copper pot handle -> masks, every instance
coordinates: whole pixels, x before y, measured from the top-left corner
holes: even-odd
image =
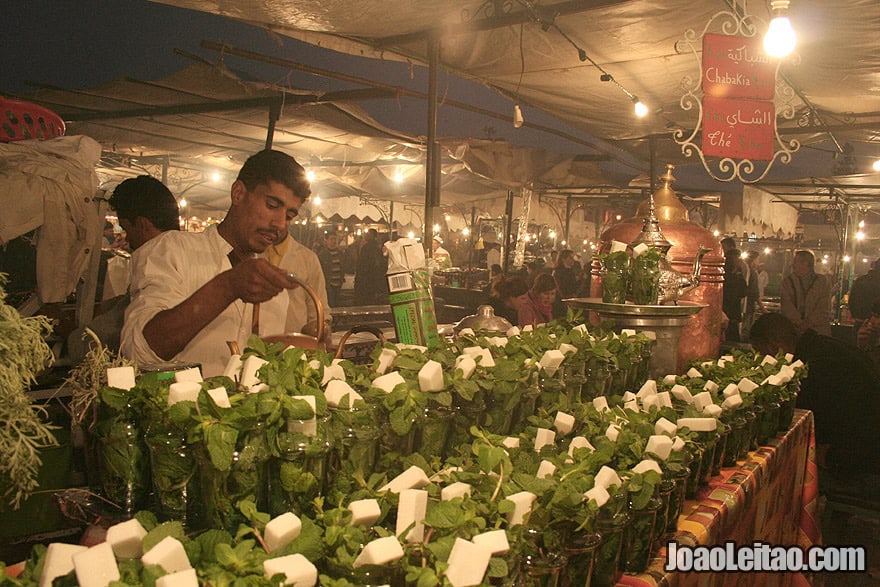
[[[351,335],[364,332],[372,334],[379,340],[380,345],[384,345],[386,341],[382,330],[377,327],[369,325],[363,325],[361,326],[356,326],[347,331],[340,340],[335,355],[335,359],[341,359],[342,357],[344,346]]]

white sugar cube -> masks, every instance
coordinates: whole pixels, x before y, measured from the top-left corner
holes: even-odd
[[[727,362],[723,359],[721,359],[719,358],[716,363],[719,368],[723,368],[725,367]]]
[[[130,366],[123,366],[119,367],[112,367],[107,369],[107,385],[110,387],[123,390],[128,391],[136,385],[134,368]]]
[[[630,391],[625,391],[623,395],[622,396],[622,400],[625,402],[631,401],[637,398],[636,394]]]
[[[673,441],[670,437],[663,434],[658,434],[649,436],[645,449],[645,452],[655,455],[662,460],[667,460],[673,447]]]
[[[335,365],[329,365],[324,367],[321,384],[323,387],[332,381],[337,380],[345,381],[346,379],[345,373],[343,367],[337,364]]]
[[[430,481],[424,471],[416,465],[413,465],[393,479],[378,491],[389,491],[392,493],[400,493],[404,490],[421,488],[429,484]]]
[[[778,362],[776,358],[770,355],[765,355],[763,359],[760,364],[762,366],[766,364],[774,365]]]
[[[723,397],[729,397],[733,395],[739,395],[739,389],[737,385],[733,383],[731,383],[726,386],[722,392]]]
[[[784,385],[784,381],[782,377],[778,375],[770,375],[767,382],[771,385],[775,386],[779,386]]]
[[[670,392],[666,391],[663,392],[659,392],[656,396],[659,406],[660,407],[672,407],[672,400]]]
[[[675,374],[669,374],[665,376],[664,375],[663,381],[665,384],[672,385],[676,383],[677,377]]]
[[[536,478],[543,479],[547,477],[551,477],[556,473],[557,467],[551,462],[546,460],[542,460],[536,473]]]
[[[722,409],[735,409],[742,405],[743,401],[739,394],[735,394],[727,397],[721,404]]]
[[[266,524],[263,535],[265,544],[270,553],[284,548],[299,536],[302,528],[302,524],[300,518],[291,512],[287,512],[272,519]]]
[[[403,548],[397,538],[393,536],[384,537],[376,539],[368,543],[357,557],[352,566],[358,568],[364,565],[383,565],[403,558],[404,554]]]
[[[721,406],[714,404],[709,404],[704,407],[702,411],[703,415],[711,416],[716,418],[721,416],[723,410]]]
[[[563,355],[573,354],[577,354],[577,347],[571,344],[565,343],[560,343],[558,350],[563,353]]]
[[[598,485],[584,493],[585,500],[593,500],[596,502],[597,506],[601,508],[610,499],[610,495],[605,488]]]
[[[705,384],[703,388],[703,389],[712,393],[716,392],[719,388],[718,384],[712,380],[708,380]]]
[[[644,459],[636,465],[632,470],[636,473],[643,474],[649,471],[653,471],[662,476],[662,470],[658,463],[651,459]]]
[[[622,251],[626,251],[627,245],[624,243],[616,240],[612,240],[611,245],[610,252],[613,253]]]
[[[624,403],[624,409],[630,410],[634,412],[640,412],[637,400],[631,400]],[[655,406],[656,404],[656,400],[653,400]],[[652,400],[652,397],[647,398]]]
[[[507,514],[507,518],[510,526],[520,525],[523,524],[526,517],[531,511],[532,505],[536,499],[536,495],[527,491],[523,491],[506,497],[506,499],[514,503],[514,509]]]
[[[687,428],[695,432],[710,432],[717,429],[717,420],[713,417],[696,417],[692,418],[679,418],[677,422],[679,428]]]
[[[209,395],[217,406],[221,408],[230,408],[231,404],[226,389],[222,387],[218,387],[216,388],[207,390],[207,394]]]
[[[586,325],[582,323],[577,325],[572,328],[572,331],[577,331],[585,335],[588,334],[588,329]]]
[[[575,436],[571,441],[569,445],[568,452],[569,456],[573,456],[574,450],[577,449],[587,448],[592,453],[595,449],[592,445],[588,440],[588,439],[582,436]]]
[[[672,451],[678,452],[685,448],[686,444],[684,440],[677,436],[673,438]]]
[[[633,254],[633,259],[638,257],[649,250],[649,246],[645,243],[641,243],[632,248]]]
[[[371,526],[376,523],[381,515],[381,511],[378,500],[370,498],[353,501],[349,504],[348,508],[352,515],[352,519],[351,524],[357,526]]]
[[[509,542],[505,530],[500,529],[489,531],[476,535],[472,539],[474,543],[482,545],[488,548],[493,555],[498,555],[507,553],[510,548]]]
[[[561,351],[554,349],[552,349],[545,352],[539,361],[539,366],[551,376],[556,372],[563,361],[565,357]]]
[[[646,396],[642,401],[642,405],[645,411],[650,411],[653,409],[658,409],[661,407],[660,400],[660,394],[655,394]],[[636,408],[634,411],[638,411]]]
[[[139,558],[143,555],[142,544],[143,538],[148,533],[137,519],[131,519],[111,526],[107,529],[106,536],[106,541],[110,544],[117,559],[130,559]]]
[[[422,392],[427,392],[442,391],[444,387],[443,369],[440,363],[430,359],[419,371],[418,376],[419,385]]]
[[[203,380],[201,371],[199,367],[193,367],[174,372],[174,376],[175,382],[189,381],[201,383]]]
[[[741,393],[751,393],[759,386],[750,379],[746,378],[742,378],[737,385]]]
[[[474,587],[482,583],[492,555],[489,547],[460,538],[456,538],[447,562],[448,566],[445,572],[446,578],[452,587]]]
[[[484,348],[480,348],[478,352],[472,355],[476,362],[478,366],[488,368],[495,367],[495,362],[493,357],[489,349]]]
[[[592,402],[595,408],[600,412],[604,412],[610,410],[607,400],[607,398],[603,396],[600,396],[593,399]]]
[[[702,378],[703,376],[701,372],[692,366],[687,372],[686,375],[690,378]]]
[[[791,353],[786,353],[784,356],[786,362],[791,363],[794,358],[793,354]]]
[[[450,500],[471,495],[471,491],[472,489],[470,484],[462,482],[455,482],[441,489],[441,501],[450,501]]]
[[[733,356],[734,355],[722,355],[720,358],[728,362],[732,362],[735,360]]]
[[[475,334],[474,330],[468,327],[465,327],[460,330],[458,334],[460,336],[474,336]]]
[[[624,336],[635,336],[636,334],[636,330],[634,329],[626,329],[626,328],[621,330],[620,334]]]
[[[322,369],[322,362],[317,359],[312,359],[308,361],[309,368],[315,371],[318,371]],[[293,349],[296,347],[290,346],[285,349],[284,353],[291,349]]]
[[[242,362],[241,355],[237,354],[234,354],[230,356],[224,369],[223,375],[234,381],[239,381],[242,368]]]
[[[260,368],[269,362],[255,355],[251,355],[244,359],[241,369],[241,386],[252,391],[253,393],[253,387],[260,383],[258,372]]]
[[[48,547],[46,553],[41,574],[39,580],[39,587],[51,587],[52,582],[55,578],[65,576],[74,570],[73,555],[78,553],[87,551],[89,547],[63,543],[51,543]]]
[[[704,391],[693,396],[693,404],[697,409],[701,411],[707,406],[713,403],[713,401],[710,392]]]
[[[315,415],[310,418],[302,420],[288,420],[288,431],[302,434],[313,438],[317,433],[317,420]],[[314,396],[308,395],[291,396],[295,399],[307,402],[311,408],[312,414],[316,413],[316,400]]]
[[[453,368],[462,370],[463,378],[468,380],[476,368],[476,363],[473,357],[469,355],[461,355],[456,358]]]
[[[669,437],[675,436],[677,432],[677,425],[673,423],[664,417],[662,417],[655,422],[655,434],[660,435],[665,435]]]
[[[318,578],[318,569],[304,555],[297,553],[290,555],[267,559],[263,563],[264,575],[266,579],[279,574],[284,575],[285,579],[284,584],[296,587],[312,587],[317,584]]]
[[[693,403],[693,396],[688,388],[680,384],[676,384],[671,388],[670,392],[672,396],[681,401],[688,403]]]
[[[199,393],[201,390],[201,384],[193,381],[180,382],[172,383],[169,388],[167,404],[170,406],[182,401],[188,401],[197,402]]]
[[[529,324],[522,326],[522,332],[529,332],[533,331],[533,325]]]
[[[502,347],[502,348],[506,346],[508,342],[508,337],[495,336],[493,337],[489,337],[485,340],[494,346],[498,347]]]
[[[372,386],[387,393],[391,393],[398,384],[405,383],[405,380],[399,372],[395,371],[378,377],[372,381]]]
[[[606,489],[612,486],[621,486],[622,482],[616,471],[608,466],[602,466],[598,472],[596,473],[594,482],[596,486],[600,486]]]
[[[342,380],[334,379],[329,382],[325,390],[325,397],[329,406],[336,408],[347,403],[349,409],[353,409],[354,403],[359,400],[363,400],[363,397],[354,390],[349,384]]]
[[[519,327],[517,326],[512,326],[511,328],[506,331],[506,336],[511,337],[519,336],[521,332]]]
[[[404,539],[407,543],[421,543],[424,538],[424,522],[427,510],[428,492],[421,489],[404,489],[400,494],[397,515],[395,534],[399,537],[406,531]]]
[[[166,573],[172,573],[191,568],[191,565],[182,543],[172,536],[167,536],[142,556],[141,561],[144,566],[151,565],[157,565],[163,568]]]
[[[157,579],[155,583],[156,587],[199,587],[198,577],[195,569],[188,569],[165,575]]]
[[[556,415],[554,422],[554,426],[559,433],[563,435],[568,435],[573,430],[575,423],[575,416],[559,411]]]
[[[80,587],[106,587],[110,582],[120,580],[120,575],[112,547],[108,542],[102,542],[85,550],[73,554],[72,559],[76,577]]]
[[[614,424],[610,424],[607,428],[605,432],[605,436],[612,442],[616,442],[618,437],[620,433],[620,430],[618,426]]]
[[[377,360],[376,372],[380,374],[384,374],[394,361],[397,356],[397,352],[389,348],[383,348]]]
[[[657,382],[652,379],[648,379],[640,388],[636,395],[640,398],[655,394],[658,392]]]
[[[517,437],[507,437],[502,441],[502,445],[506,448],[520,448],[520,439]]]
[[[414,344],[398,343],[396,348],[403,350],[413,350],[419,353],[424,354],[428,350],[426,346]]]
[[[538,428],[536,434],[534,445],[534,450],[539,453],[543,447],[554,444],[556,435],[555,431],[543,428]]]

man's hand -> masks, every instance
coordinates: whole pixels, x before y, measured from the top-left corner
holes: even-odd
[[[240,299],[249,303],[258,303],[268,301],[284,289],[293,288],[297,285],[284,270],[274,266],[264,259],[260,258],[251,258],[242,261],[229,270],[226,276],[227,280],[235,299]]]

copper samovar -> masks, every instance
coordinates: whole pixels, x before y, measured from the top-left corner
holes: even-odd
[[[723,267],[723,255],[719,243],[712,233],[699,225],[689,221],[687,208],[683,205],[672,188],[675,179],[672,173],[674,165],[667,165],[666,173],[659,178],[663,185],[653,194],[654,213],[662,226],[663,235],[671,245],[666,256],[674,269],[684,275],[688,275],[699,260],[701,247],[709,249],[702,258],[699,270],[699,285],[681,296],[681,300],[694,302],[708,306],[688,320],[681,334],[678,356],[678,372],[689,361],[696,358],[714,358],[718,356],[721,336]],[[650,215],[650,198],[641,203],[635,216],[617,223],[602,234],[598,246],[598,254],[604,254],[610,250],[612,240],[627,243],[633,242],[642,232],[645,218]],[[592,265],[591,296],[602,298],[602,278],[599,261],[594,259]]]

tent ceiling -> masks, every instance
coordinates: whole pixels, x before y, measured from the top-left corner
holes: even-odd
[[[650,135],[669,136],[671,127],[693,128],[695,115],[680,109],[682,78],[700,76],[694,56],[676,45],[690,28],[699,35],[712,16],[733,6],[751,13],[760,32],[769,20],[769,1],[686,0],[449,0],[442,2],[410,0],[158,0],[164,3],[210,12],[256,24],[324,47],[377,58],[426,60],[428,31],[436,30],[441,44],[441,64],[450,71],[482,82],[508,96],[552,114],[600,138],[625,141],[628,148],[645,156],[647,149],[639,140]],[[880,6],[876,0],[792,0],[789,12],[799,34],[799,64],[785,64],[780,71],[795,92],[791,99],[799,115],[786,123],[803,141],[827,139],[822,129],[834,127],[837,141],[876,141],[880,125]],[[658,112],[640,121],[632,115],[632,103],[613,82],[600,82],[601,69]],[[581,60],[575,46],[583,49],[590,60]],[[671,150],[663,156],[669,161],[674,154]]]

